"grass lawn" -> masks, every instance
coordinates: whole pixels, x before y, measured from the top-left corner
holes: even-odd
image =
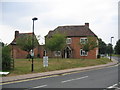
[[[112,56],[120,57],[120,55],[113,54]]]
[[[57,59],[49,58],[49,66],[47,67],[43,67],[43,60],[41,59],[34,59],[34,73],[43,72],[50,71],[59,70],[73,68],[81,67],[92,66],[96,65],[105,64],[109,62],[111,62],[108,58],[94,59]],[[15,59],[15,66],[14,70],[10,70],[10,72],[9,70],[10,74],[6,76],[20,75],[23,74],[28,74],[32,73],[31,70],[31,61],[30,61],[27,59]]]

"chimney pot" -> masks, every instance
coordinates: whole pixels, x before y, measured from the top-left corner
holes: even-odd
[[[85,26],[89,27],[89,23],[85,23]]]
[[[15,38],[17,38],[19,34],[19,31],[15,31]]]

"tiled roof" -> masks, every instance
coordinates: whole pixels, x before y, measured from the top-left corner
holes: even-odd
[[[18,35],[16,35],[16,36],[12,42],[10,43],[16,43],[16,39],[20,37],[21,38],[26,35],[32,35],[34,33],[18,33]]]
[[[47,36],[49,37],[53,35],[55,33],[60,33],[64,34],[69,37],[73,37],[84,36],[93,36],[97,37],[89,28],[88,26],[84,25],[80,25],[76,26],[59,26],[55,29],[53,31],[49,31],[48,35]]]

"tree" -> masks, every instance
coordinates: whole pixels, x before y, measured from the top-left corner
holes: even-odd
[[[19,37],[17,38],[16,43],[21,49],[28,52],[28,56],[29,54],[29,52],[33,49],[31,48],[35,48],[38,44],[38,42],[35,36],[34,37],[34,45],[32,45],[32,35],[25,35],[21,37]]]
[[[46,49],[50,50],[51,51],[57,51],[57,52],[62,50],[63,49],[65,45],[65,39],[66,41],[65,36],[65,35],[58,33],[54,34],[51,38],[47,38],[46,40],[46,44],[45,45]]]
[[[82,47],[82,51],[83,49],[86,53],[90,51],[91,50],[92,50],[97,47],[98,47],[96,39],[92,37],[87,37],[87,40],[83,42],[85,43],[81,43],[80,41],[80,46]]]
[[[107,46],[105,42],[103,41],[101,40],[103,39],[99,39],[99,54],[106,54],[106,50]]]
[[[87,37],[87,40],[84,44],[80,43],[80,44],[82,48],[85,52],[89,52],[89,51],[94,49],[94,48],[98,47],[96,39],[95,39],[91,37]]]
[[[0,46],[4,47],[2,46],[6,45],[2,42],[0,42]]]
[[[111,44],[109,43],[106,48],[106,51],[108,55],[112,54],[113,53],[113,49]]]
[[[4,46],[2,49],[2,70],[10,70],[11,68],[11,51],[9,47],[8,46]]]
[[[115,50],[115,54],[119,54],[120,56],[120,39],[119,39],[116,44],[114,50]]]

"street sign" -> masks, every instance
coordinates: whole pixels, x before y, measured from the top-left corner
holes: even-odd
[[[31,49],[30,54],[33,58],[34,57],[34,53]]]
[[[43,67],[48,67],[48,56],[44,56],[43,59]]]

